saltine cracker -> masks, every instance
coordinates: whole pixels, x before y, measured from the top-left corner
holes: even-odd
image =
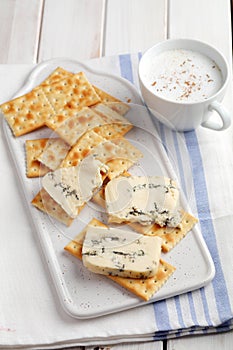
[[[175,271],[175,267],[166,262],[161,258],[158,270],[155,276],[149,278],[141,279],[120,277],[118,276],[105,276],[115,282],[139,297],[144,300],[147,301],[158,291]],[[77,236],[64,247],[65,250],[77,258],[82,259],[82,244],[85,237],[86,232],[88,225],[99,227],[99,226],[106,227],[103,223],[94,218]]]

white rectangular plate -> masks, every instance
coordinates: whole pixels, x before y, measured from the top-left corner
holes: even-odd
[[[51,131],[45,128],[18,138],[13,137],[10,129],[4,120],[3,126],[8,143],[25,195],[25,199],[39,239],[53,280],[61,303],[67,313],[76,318],[89,318],[137,307],[199,288],[207,284],[214,276],[214,267],[211,257],[200,233],[197,225],[171,252],[163,255],[163,259],[175,266],[177,270],[168,281],[154,296],[149,302],[144,302],[132,294],[104,276],[100,276],[87,271],[80,261],[64,251],[65,245],[94,217],[106,222],[106,215],[103,210],[96,206],[92,202],[88,203],[75,222],[68,228],[52,219],[29,204],[41,187],[40,179],[30,179],[26,177],[24,144],[27,139],[50,137]],[[142,102],[136,89],[125,79],[102,72],[94,71],[87,66],[75,61],[64,59],[55,59],[40,64],[33,70],[25,85],[17,92],[16,96],[25,94],[44,79],[58,66],[74,72],[84,71],[91,83],[124,101],[131,101],[131,108],[126,117],[136,126],[127,134],[126,138],[142,151],[145,157],[129,171],[134,174],[143,175],[161,175],[171,177],[179,183],[179,172],[176,168],[176,163],[164,148],[146,108],[142,106]],[[182,194],[182,205],[184,209],[190,211],[188,204],[192,189],[190,184],[190,188],[186,193],[186,200]],[[181,150],[184,157],[187,152],[185,147]]]

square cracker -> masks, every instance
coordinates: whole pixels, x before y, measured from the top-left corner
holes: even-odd
[[[119,111],[121,115],[123,115],[127,112],[129,108],[128,104],[123,102],[119,99],[111,95],[105,91],[94,85],[92,85],[95,91],[99,97],[101,101],[101,102],[113,107],[114,110]],[[75,74],[69,71],[68,71],[61,67],[57,67],[40,85],[40,87],[48,86],[61,80],[68,77],[71,77]]]
[[[95,91],[99,97],[102,103],[105,103],[108,107],[122,115],[125,115],[129,109],[130,108],[128,104],[123,102],[117,98],[109,94],[95,85],[92,85]],[[57,67],[40,85],[40,87],[43,87],[48,86],[61,80],[68,77],[71,77],[75,74],[69,71],[68,71],[61,67]]]
[[[107,103],[116,102],[114,103],[118,102],[120,102],[122,101],[117,98],[109,94],[105,91],[94,85],[93,84],[93,88],[94,88],[96,92],[99,96],[101,100],[101,102]]]
[[[44,176],[48,172],[57,168],[65,157],[69,149],[69,146],[62,139],[58,138],[41,138],[43,139],[26,140],[25,144],[26,160],[26,173],[27,177],[31,178]]]
[[[123,102],[104,102],[105,106],[106,106],[119,114],[123,116],[129,111],[130,107],[129,105]]]
[[[107,173],[107,178],[110,180],[120,175],[121,175],[127,171],[135,164],[139,161],[139,159],[143,157],[143,155],[140,150],[139,150],[132,144],[127,140],[123,138],[119,138],[119,139],[112,140],[112,143],[116,145],[115,152],[112,154],[110,159],[107,159],[106,164],[109,168],[108,175]]]
[[[56,130],[56,133],[70,145],[72,146],[77,143],[80,137],[92,129],[106,139],[110,139],[124,136],[133,126],[129,121],[122,116],[116,112],[109,108],[101,104],[97,104],[94,108],[84,107],[77,111],[74,111],[73,115],[65,120]]]
[[[26,140],[25,144],[26,160],[26,176],[30,178],[39,177],[39,176],[43,176],[48,172],[50,171],[50,168],[40,163],[39,159],[38,158],[43,150],[48,144],[52,142],[49,138],[42,138],[44,139]]]
[[[162,259],[160,259],[158,270],[155,276],[145,279],[136,279],[119,277],[113,276],[109,276],[109,278],[130,291],[139,297],[146,301],[147,301],[165,284],[171,275],[175,272],[176,268]]]
[[[65,159],[60,166],[63,167],[75,166],[79,164],[79,162],[89,154],[94,153],[98,159],[103,161],[109,166],[110,176],[112,178],[122,173],[126,170],[137,161],[140,156],[141,158],[141,152],[137,150],[134,146],[130,144],[127,140],[121,139],[114,142],[107,141],[99,136],[97,133],[92,132],[87,139],[85,134],[82,139],[83,140],[79,144],[72,148]],[[59,213],[63,211],[60,205],[51,198],[47,192],[46,194],[46,201],[43,205],[38,205],[38,200],[37,196],[32,200],[32,204],[39,209],[56,218],[57,220],[69,225],[72,221],[68,221],[63,219],[63,214],[54,216],[55,213]],[[102,142],[105,147],[99,148],[99,154],[98,151],[98,147]],[[122,158],[118,158],[114,159],[114,155],[117,156],[121,155]],[[111,154],[111,148],[115,152]],[[46,202],[50,203],[45,207]],[[129,159],[127,159],[127,151]],[[80,210],[83,208],[82,206]]]
[[[79,162],[85,157],[92,154],[98,159],[109,167],[109,170],[107,176],[110,180],[111,179],[118,176],[129,169],[133,165],[143,156],[141,152],[128,141],[123,138],[112,140],[107,140],[101,137],[93,131],[89,133],[85,134],[73,148],[69,152],[64,160],[61,164],[62,167],[66,167],[78,165]]]
[[[130,128],[134,127],[133,126],[131,122],[122,115],[120,114],[116,111],[109,107],[110,105],[111,104],[106,104],[101,102],[91,106],[91,109],[95,111],[98,115],[100,115],[107,124],[118,124],[127,126]]]
[[[73,73],[68,71],[61,67],[57,67],[44,81],[43,80],[39,87],[43,87],[48,86],[61,80],[65,78],[73,76]]]
[[[45,120],[46,125],[54,131],[59,127],[60,127],[65,120],[73,116],[74,113],[80,109],[85,106],[90,106],[100,101],[99,97],[96,93],[94,89],[87,79],[84,73],[82,72],[67,77],[47,86],[43,86],[42,88],[48,100],[52,106],[54,111],[54,114]]]
[[[104,122],[109,125],[114,125],[115,130],[116,129],[119,136],[123,136],[124,135],[133,128],[133,127],[132,123],[122,115],[123,111],[123,108],[121,111],[121,107],[117,108],[118,107],[114,108],[114,104],[109,104],[99,103],[95,105],[90,108],[103,118]],[[122,105],[118,103],[118,106],[122,106]],[[127,111],[125,110],[124,110],[125,113]]]
[[[4,117],[7,121],[13,133],[16,137],[26,134],[39,128],[45,125],[45,120],[52,117],[54,115],[54,111],[41,88],[37,88],[24,95],[2,104],[0,107],[1,112],[2,112]]]
[[[49,194],[44,188],[42,188],[31,201],[31,204],[41,211],[54,218],[67,226],[70,226],[74,220],[74,218],[70,217],[64,210]],[[84,207],[85,203],[82,206],[78,207],[77,211],[77,215],[80,215],[79,214]]]
[[[67,167],[74,166],[78,165],[81,160],[89,154],[94,147],[101,143],[105,139],[98,134],[93,130],[90,130],[81,137],[78,141],[70,150],[65,158],[61,163],[61,167]]]
[[[145,279],[139,279],[127,278],[116,276],[106,276],[123,287],[144,300],[147,301],[161,288],[168,279],[175,271],[175,267],[160,259],[160,262],[158,270],[155,276]],[[82,259],[82,246],[85,236],[88,225],[107,227],[103,223],[94,218],[75,238],[64,247],[64,249],[77,258]]]
[[[94,154],[100,160],[106,163],[110,168],[109,174],[110,174],[112,179],[116,174],[121,173],[126,170],[135,163],[143,156],[141,152],[128,141],[123,138],[117,138],[112,140],[108,140],[104,138],[99,134],[94,131],[96,130],[91,130],[83,135],[75,145],[71,149],[64,160],[61,164],[62,167],[76,166],[83,158],[90,154]]]
[[[69,226],[72,224],[73,220],[63,209],[58,203],[54,201],[52,197],[42,188],[33,199],[31,203],[34,206],[41,211],[56,219],[67,226]]]
[[[66,156],[70,148],[70,147],[63,139],[59,138],[51,138],[47,145],[44,148],[37,158],[41,163],[48,167],[53,171],[57,169]]]
[[[162,238],[162,250],[164,253],[168,252],[178,244],[182,240],[198,221],[195,217],[188,213],[182,210],[182,219],[181,224],[179,228],[173,228],[165,226],[166,227],[161,227],[157,224],[153,224],[146,226],[142,225],[138,223],[128,223],[129,226],[133,228],[137,232],[145,235],[154,236],[158,236]],[[104,208],[106,204],[105,203],[104,186],[102,189],[96,193],[94,197],[92,198],[93,202],[100,206]],[[126,176],[130,176],[130,173],[125,172],[121,175]]]
[[[98,127],[98,130],[103,124],[103,127],[105,123],[102,118],[91,109],[87,107],[83,107],[80,111],[75,112],[73,116],[65,120],[59,128],[57,128],[56,133],[71,146],[77,143],[80,138],[87,132]]]
[[[105,105],[121,115],[125,115],[130,108],[130,106],[126,103],[123,102],[117,98],[109,94],[103,90],[98,87],[97,88],[94,84],[93,86],[96,92],[99,96],[101,100],[100,104],[101,103],[104,103]]]
[[[43,88],[69,75],[70,73],[59,67],[47,78],[38,86],[28,93],[24,95],[5,103],[0,106],[0,108],[12,131],[15,136],[20,136],[35,130],[45,125],[45,119],[54,117],[54,110],[47,99],[44,93]]]
[[[153,236],[158,236],[162,238],[162,248],[163,252],[168,252],[178,244],[182,240],[198,221],[195,217],[188,213],[182,210],[182,218],[180,227],[172,228],[174,227],[161,227],[156,224],[148,226],[144,226],[137,223],[131,223],[129,224],[133,229],[139,233],[146,235]]]

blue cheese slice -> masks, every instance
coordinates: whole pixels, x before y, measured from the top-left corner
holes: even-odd
[[[149,225],[155,223],[162,226],[178,227],[181,221],[179,198],[179,191],[175,182],[167,177],[151,176],[131,176],[129,177],[119,177],[112,180],[108,183],[105,189],[105,193],[106,209],[109,215],[109,222],[115,223],[130,222],[137,222],[143,225]]]
[[[102,186],[103,180],[101,173],[107,173],[107,166],[94,157],[92,156],[88,156],[81,161],[78,166],[69,167],[67,168],[60,168],[52,172],[47,173],[42,179],[42,186],[49,194],[64,210],[71,218],[75,218],[78,212],[78,208],[91,199],[95,191]]]
[[[158,269],[161,252],[162,239],[159,237],[144,236],[133,232],[121,229],[89,226],[83,243],[82,254],[82,260],[85,267],[94,273],[115,276],[134,278],[148,278],[154,276]]]

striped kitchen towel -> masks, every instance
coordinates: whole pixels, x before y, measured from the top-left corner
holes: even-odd
[[[231,179],[233,161],[232,152],[232,129],[222,132],[214,132],[200,127],[198,130],[184,133],[177,133],[168,129],[158,122],[154,122],[164,145],[169,151],[176,163],[183,189],[186,193],[191,181],[194,191],[194,206],[199,219],[201,232],[207,245],[215,265],[216,274],[212,282],[199,290],[154,303],[155,323],[155,339],[161,339],[190,334],[216,332],[230,330],[233,326],[232,310],[233,302],[233,290],[231,269],[233,264],[232,248],[233,244],[233,237],[231,233],[233,222],[232,206],[233,202]],[[138,81],[137,69],[141,54],[136,55],[119,55],[119,64],[121,76],[129,80],[139,88]],[[182,155],[184,148],[188,155],[190,164],[183,163]],[[192,177],[190,178],[189,164],[191,167]]]

